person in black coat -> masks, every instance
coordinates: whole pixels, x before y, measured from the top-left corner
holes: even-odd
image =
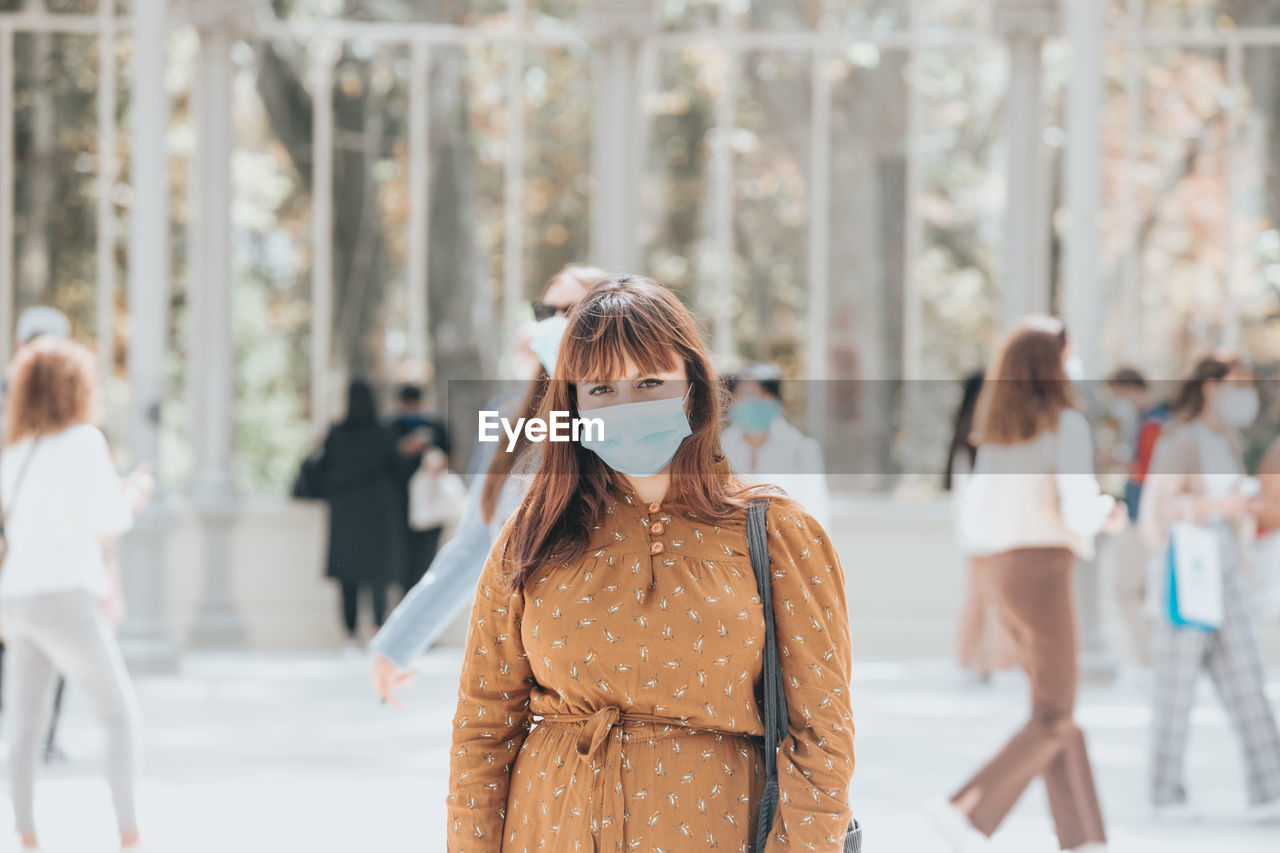
[[[388,425],[400,455],[403,486],[400,492],[401,507],[398,511],[402,521],[401,534],[405,549],[401,575],[397,580],[403,592],[407,592],[420,581],[436,554],[442,532],[441,526],[417,531],[409,525],[408,489],[410,480],[419,467],[423,454],[433,446],[448,455],[450,451],[447,427],[443,419],[430,414],[423,409],[422,392],[416,385],[402,385],[397,394],[398,409]]]
[[[380,424],[371,387],[361,379],[349,384],[347,418],[330,429],[320,455],[311,462],[307,476],[312,492],[329,504],[327,576],[340,582],[344,624],[352,642],[357,641],[357,621],[360,589],[365,587],[371,595],[375,623],[379,628],[386,618],[388,585],[400,579],[404,560],[400,492],[404,489],[403,466],[393,435]]]

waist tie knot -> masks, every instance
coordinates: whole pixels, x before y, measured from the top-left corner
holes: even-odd
[[[592,761],[600,748],[607,739],[613,727],[621,720],[622,714],[619,708],[612,706],[607,706],[588,716],[576,742],[576,750],[579,756],[588,762]]]

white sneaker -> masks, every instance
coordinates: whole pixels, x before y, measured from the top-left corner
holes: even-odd
[[[1247,813],[1249,818],[1256,822],[1269,824],[1280,823],[1280,797],[1250,806]]]
[[[987,846],[987,838],[973,826],[968,816],[955,807],[948,800],[938,799],[926,805],[925,812],[942,838],[955,853],[975,853]]]

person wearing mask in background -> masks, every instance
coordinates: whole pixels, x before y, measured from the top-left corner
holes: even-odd
[[[1089,425],[1073,400],[1070,376],[1077,373],[1063,323],[1047,316],[1031,316],[1017,323],[1001,342],[987,371],[975,413],[974,442],[978,447],[973,476],[966,489],[963,526],[973,538],[974,552],[987,556],[992,599],[1016,646],[1031,687],[1031,720],[950,801],[933,804],[929,812],[952,850],[963,851],[995,832],[1031,781],[1038,776],[1044,778],[1060,846],[1064,850],[1105,851],[1106,835],[1083,733],[1073,720],[1078,671],[1073,563],[1077,557],[1092,558],[1096,534],[1125,525],[1125,511],[1101,491],[1093,475],[1093,448]]]
[[[1220,351],[1201,359],[1177,393],[1170,420],[1156,446],[1141,497],[1140,520],[1143,536],[1152,554],[1152,640],[1155,689],[1151,749],[1150,802],[1163,817],[1193,816],[1184,782],[1184,755],[1199,676],[1206,669],[1242,745],[1250,809],[1262,820],[1280,819],[1280,733],[1266,694],[1264,664],[1251,622],[1250,604],[1243,590],[1242,537],[1263,506],[1245,473],[1239,431],[1255,420],[1260,406],[1251,368],[1232,352]],[[1208,573],[1214,589],[1206,596],[1220,602],[1214,624],[1182,624],[1181,614],[1206,602],[1189,600],[1187,588],[1173,587],[1177,554],[1170,541],[1180,523],[1192,530],[1211,531],[1216,547],[1202,562],[1218,567]]]
[[[401,532],[404,558],[397,581],[404,595],[419,582],[436,555],[443,527],[433,526],[423,529],[413,526],[409,517],[409,484],[427,451],[435,447],[447,456],[450,451],[447,428],[444,420],[424,411],[422,390],[414,385],[406,384],[399,388],[396,396],[397,408],[388,425],[400,456],[405,484],[404,495],[404,511],[398,513],[405,521]]]
[[[963,386],[962,399],[955,418],[953,435],[944,476],[944,488],[952,493],[953,523],[958,549],[968,562],[969,575],[965,599],[960,611],[957,649],[959,663],[962,669],[977,676],[984,683],[988,682],[993,672],[1011,668],[1016,662],[1011,641],[999,619],[995,618],[994,605],[990,589],[991,578],[986,557],[974,553],[974,543],[962,523],[965,489],[971,477],[978,449],[972,442],[973,422],[984,374],[979,371],[966,378]]]
[[[48,306],[32,306],[23,310],[18,319],[15,330],[15,355],[23,347],[43,336],[69,341],[71,334],[71,325],[69,319],[61,310]],[[65,679],[59,674],[54,694],[53,708],[44,742],[43,758],[46,763],[63,760],[66,756],[56,741],[65,696],[66,686]],[[4,643],[0,640],[0,673],[3,668]],[[113,583],[118,586],[118,578],[112,577]]]
[[[1106,387],[1109,393],[1108,412],[1120,428],[1121,453],[1116,455],[1118,461],[1127,464],[1129,474],[1124,493],[1126,507],[1131,521],[1137,521],[1142,488],[1156,443],[1170,415],[1170,404],[1154,399],[1145,377],[1136,369],[1127,367],[1116,370],[1107,378]],[[1116,535],[1111,543],[1110,556],[1114,592],[1120,613],[1125,623],[1138,664],[1143,667],[1150,666],[1150,644],[1148,634],[1148,618],[1145,605],[1148,555],[1138,526],[1134,525]]]
[[[597,285],[572,313],[543,410],[602,420],[603,436],[542,444],[541,463],[526,499],[491,551],[480,579],[461,673],[451,755],[446,848],[455,853],[524,849],[677,850],[695,838],[700,849],[751,850],[764,787],[763,749],[776,750],[780,788],[773,823],[766,828],[770,849],[841,851],[851,816],[847,798],[854,767],[848,615],[842,566],[827,534],[795,500],[775,495],[765,509],[766,532],[748,547],[748,502],[754,493],[735,479],[719,451],[719,388],[692,317],[669,290],[650,278],[622,275]],[[748,549],[767,548],[789,720],[782,744],[764,744],[758,690],[765,625]]]
[[[403,704],[393,693],[413,679],[412,661],[421,651],[435,641],[462,612],[472,598],[486,556],[504,524],[522,500],[529,481],[514,469],[528,447],[523,430],[514,453],[497,453],[498,443],[476,443],[468,469],[474,475],[468,488],[466,503],[451,539],[444,544],[426,576],[405,597],[370,644],[374,652],[369,676],[377,697],[398,708]],[[534,322],[522,335],[512,360],[529,382],[515,403],[497,399],[484,407],[511,416],[534,417],[545,395],[569,312],[594,284],[609,278],[605,270],[571,264],[558,272],[548,283],[540,300],[533,303]]]
[[[329,504],[328,526],[327,575],[340,584],[342,616],[350,648],[359,646],[358,619],[360,592],[366,589],[371,599],[375,625],[380,627],[386,619],[388,585],[398,580],[398,569],[404,559],[401,511],[406,512],[404,465],[391,434],[379,421],[373,391],[368,383],[357,378],[348,387],[346,418],[331,428],[310,474],[315,493]]]
[[[1253,588],[1262,604],[1260,611],[1261,618],[1280,622],[1280,438],[1276,438],[1269,447],[1258,468],[1257,477],[1261,491],[1261,498],[1257,520],[1259,535],[1253,550],[1251,564],[1254,568]]]
[[[136,702],[118,645],[100,607],[110,590],[102,545],[126,532],[152,490],[150,476],[140,472],[122,483],[114,468],[106,441],[98,426],[97,370],[94,355],[75,343],[44,336],[21,348],[11,368],[4,452],[0,460],[0,496],[8,548],[0,575],[0,618],[8,647],[4,678],[10,786],[17,829],[24,849],[38,847],[33,803],[35,758],[49,715],[56,680],[61,672],[92,710],[106,731],[106,766],[123,850],[141,849],[134,798],[137,725]]]
[[[805,435],[786,420],[782,413],[782,373],[776,365],[758,363],[727,377],[725,383],[732,400],[729,408],[730,424],[722,435],[723,448],[732,470],[746,483],[775,485],[796,500],[822,525],[830,526],[830,497],[821,447],[816,440]]]

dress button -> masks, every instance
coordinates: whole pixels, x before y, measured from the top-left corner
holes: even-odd
[[[660,504],[657,502],[653,502],[648,505],[648,513],[657,513],[661,508]]]
[[[652,534],[659,535],[663,533],[665,529],[664,523],[660,522],[654,522],[650,527],[650,531]]]
[[[653,542],[650,549],[652,555],[656,555],[662,553],[664,549],[664,545],[660,542]]]

